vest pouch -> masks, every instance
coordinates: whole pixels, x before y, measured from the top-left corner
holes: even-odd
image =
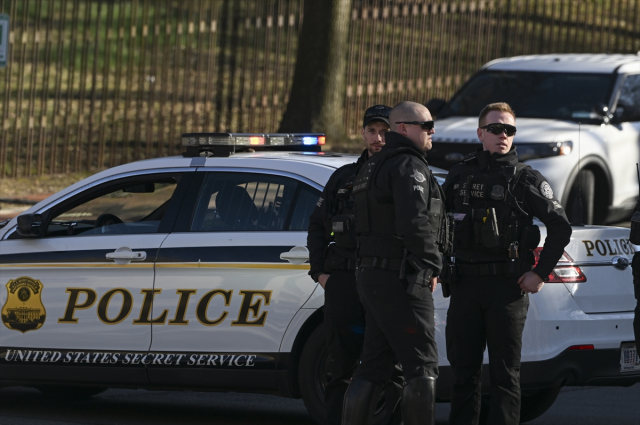
[[[478,208],[473,209],[473,237],[472,242],[477,245],[482,244],[482,229],[485,223],[485,218],[487,218],[487,213],[486,209]]]
[[[355,223],[354,216],[349,214],[342,214],[332,217],[332,231],[334,240],[339,247],[346,249],[355,250],[357,246],[355,235]]]
[[[491,208],[481,229],[481,235],[482,245],[487,248],[491,249],[500,246],[500,237],[497,220],[494,208]]]
[[[635,245],[640,245],[640,211],[636,211],[633,215],[631,219],[629,242]]]
[[[332,245],[327,248],[323,267],[325,272],[330,273],[336,270],[344,270],[348,269],[349,261],[348,263],[348,258],[337,253],[334,249],[335,247]]]
[[[471,214],[466,214],[462,220],[455,220],[455,224],[454,237],[456,247],[463,250],[467,250],[471,249],[474,235],[473,230],[473,223],[472,219]]]

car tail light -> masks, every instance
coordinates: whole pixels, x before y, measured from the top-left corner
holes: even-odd
[[[595,347],[591,344],[586,344],[584,345],[574,345],[567,348],[567,351],[572,350],[570,351],[581,350],[593,350],[594,348]]]
[[[553,271],[549,274],[547,283],[579,283],[586,282],[587,278],[579,267],[571,264],[573,260],[565,250]],[[538,247],[533,251],[535,259],[535,266],[538,263],[542,249],[542,247]]]

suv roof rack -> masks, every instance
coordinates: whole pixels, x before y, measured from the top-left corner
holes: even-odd
[[[184,133],[182,137],[182,144],[186,151],[182,153],[183,157],[229,157],[232,153],[247,151],[288,151],[321,152],[321,146],[325,144],[326,138],[323,133],[271,133],[267,134],[257,133]]]

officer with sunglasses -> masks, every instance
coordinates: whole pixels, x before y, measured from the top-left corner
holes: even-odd
[[[447,356],[455,376],[449,424],[478,424],[481,402],[481,375],[484,349],[488,346],[491,387],[490,393],[489,424],[520,424],[520,364],[523,331],[529,304],[528,294],[540,291],[570,240],[571,228],[563,208],[544,177],[530,167],[519,162],[513,139],[516,133],[515,114],[507,103],[493,103],[485,107],[480,114],[477,135],[484,146],[451,169],[443,186],[446,197],[447,210],[455,214],[454,255],[446,262],[442,277],[443,291],[447,285],[451,296],[446,325]],[[538,263],[534,264],[533,249],[538,247],[540,240],[539,228],[532,223],[535,216],[547,227],[547,235]]]
[[[427,108],[415,102],[402,102],[394,107],[390,114],[391,132],[387,133],[385,147],[362,167],[354,183],[355,229],[358,243],[357,258],[357,286],[364,309],[367,323],[361,360],[346,395],[343,419],[343,425],[370,424],[382,385],[391,378],[396,360],[400,362],[405,380],[401,405],[403,423],[407,425],[434,423],[435,399],[435,382],[438,375],[438,356],[435,339],[434,306],[432,295],[443,263],[438,244],[440,219],[445,211],[440,187],[428,168],[426,153],[431,147],[431,137],[435,133],[433,120]]]
[[[329,371],[331,378],[325,388],[325,412],[327,425],[340,424],[344,397],[350,379],[357,365],[361,353],[365,325],[364,316],[356,288],[355,270],[356,254],[356,243],[354,229],[352,188],[355,177],[364,163],[385,146],[385,135],[389,130],[389,113],[391,108],[385,105],[374,105],[365,111],[361,133],[366,146],[357,162],[341,167],[332,174],[310,218],[307,243],[310,253],[310,276],[325,289],[325,294],[323,327],[326,336],[329,354],[333,360]]]

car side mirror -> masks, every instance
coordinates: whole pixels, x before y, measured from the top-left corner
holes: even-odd
[[[443,109],[447,102],[445,100],[437,98],[433,98],[428,101],[425,105],[432,115],[437,115],[439,111]]]
[[[608,106],[601,102],[598,102],[594,108],[594,112],[599,116],[602,117],[604,123],[607,124],[610,122],[613,117],[613,115],[610,110]]]
[[[40,214],[26,214],[18,216],[17,221],[17,233],[22,236],[27,237],[37,237],[41,236],[43,230],[42,215]]]

